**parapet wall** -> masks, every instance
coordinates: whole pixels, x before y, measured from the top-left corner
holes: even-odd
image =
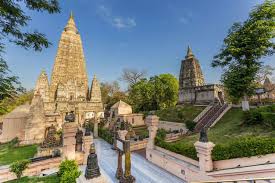
[[[36,162],[31,163],[25,171],[24,170],[23,176],[36,176],[40,175],[42,171],[48,169],[57,168],[61,162],[62,160],[61,156],[56,158],[53,158]],[[3,182],[11,180],[16,179],[16,177],[14,173],[10,172],[10,170],[9,166],[4,166],[1,168],[0,166],[0,182]]]

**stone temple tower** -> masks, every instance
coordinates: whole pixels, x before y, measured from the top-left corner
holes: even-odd
[[[74,19],[72,13],[67,24],[62,33],[58,48],[57,54],[55,60],[54,66],[52,72],[50,90],[51,94],[50,95],[50,99],[51,101],[55,100],[58,95],[63,101],[74,100],[74,101],[79,100],[86,100],[88,92],[88,79],[87,75],[84,55],[83,51],[81,38],[79,33],[76,27]]]
[[[181,89],[184,88],[190,88],[204,85],[204,79],[203,75],[199,62],[195,57],[192,52],[191,48],[188,45],[187,54],[185,57],[185,60],[182,61],[181,66],[179,78],[179,86]]]

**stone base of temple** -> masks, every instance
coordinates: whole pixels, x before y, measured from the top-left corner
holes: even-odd
[[[84,175],[83,174],[77,179],[77,183],[106,183],[108,182],[106,178],[107,177],[105,177],[102,175],[99,176],[99,177],[91,179],[86,179]]]
[[[136,182],[135,177],[132,176],[126,177],[123,176],[120,180],[119,183],[135,183]]]

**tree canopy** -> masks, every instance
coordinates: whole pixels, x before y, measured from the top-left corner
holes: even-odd
[[[132,86],[132,87],[129,93],[129,99],[133,106],[135,111],[145,111],[156,110],[165,108],[173,106],[177,103],[178,97],[178,88],[179,88],[177,79],[174,76],[170,74],[160,74],[162,75],[152,77],[148,80],[149,79],[143,79]]]
[[[41,12],[45,11],[51,14],[60,12],[59,1],[57,0],[24,0],[26,1],[18,0],[1,0],[0,5],[0,31],[1,29],[0,37],[0,98],[1,100],[7,97],[13,97],[20,91],[22,91],[22,87],[20,87],[19,82],[17,77],[12,75],[5,61],[2,56],[4,52],[5,47],[5,43],[8,41],[14,44],[22,47],[26,49],[33,49],[36,51],[40,51],[44,48],[48,48],[51,44],[47,39],[44,34],[37,31],[32,32],[28,30],[28,24],[31,20],[31,17],[26,14],[24,10],[31,10]]]
[[[247,20],[242,23],[238,22],[233,24],[223,42],[223,45],[219,53],[214,58],[212,64],[213,67],[223,67],[225,72],[222,77],[222,80],[229,94],[236,98],[240,98],[253,95],[256,87],[255,82],[257,74],[263,65],[261,58],[272,55],[275,47],[274,41],[275,33],[275,2],[271,0],[266,0],[264,3],[257,6],[251,11]]]

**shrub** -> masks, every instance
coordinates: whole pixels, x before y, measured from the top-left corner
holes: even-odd
[[[274,149],[275,143],[275,139],[268,137],[243,137],[234,140],[228,144],[219,144],[215,146],[212,152],[212,156],[213,160],[222,160],[235,158],[248,157],[260,155],[270,154],[275,152],[275,147]]]
[[[16,174],[16,176],[18,179],[21,178],[22,175],[24,170],[27,168],[30,162],[29,160],[20,160],[22,161],[17,161],[12,164],[11,163],[10,170],[10,171]]]
[[[263,112],[261,113],[263,117],[263,120],[264,124],[270,127],[275,128],[275,113]]]
[[[186,124],[186,128],[191,131],[193,131],[195,129],[196,123],[194,121],[188,120],[184,123]]]
[[[59,169],[58,175],[60,178],[60,182],[63,183],[75,183],[77,178],[80,176],[81,172],[79,171],[78,170],[78,166],[76,162],[77,161],[71,160],[65,160],[60,164]]]
[[[110,144],[113,144],[113,136],[111,132],[107,129],[103,128],[99,128],[98,131],[98,133],[99,137],[100,137],[106,141]]]
[[[197,156],[196,150],[193,144],[184,144],[171,143],[165,142],[166,132],[164,129],[159,129],[157,132],[157,134],[155,140],[155,145],[156,145],[163,148],[176,153],[183,155],[196,160],[198,159]]]
[[[257,110],[251,110],[249,111],[245,111],[243,116],[244,122],[244,124],[251,125],[262,124],[263,122],[263,117],[261,113],[262,112],[260,112]]]

